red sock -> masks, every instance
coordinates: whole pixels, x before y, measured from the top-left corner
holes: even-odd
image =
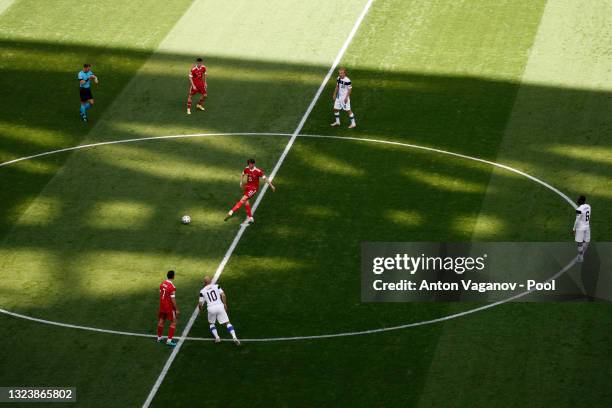
[[[177,326],[171,325],[170,324],[168,335],[168,340],[174,339],[173,338],[174,334],[176,327]]]
[[[192,106],[192,101],[190,100],[189,99],[187,103],[187,107],[189,110]]]
[[[232,209],[233,212],[236,212],[243,204],[243,202],[242,201],[238,201]]]
[[[247,202],[249,201],[245,202],[245,207],[246,213],[248,217],[252,217],[252,215],[251,206],[249,202]]]
[[[162,337],[164,326],[165,325],[158,325],[157,328],[157,335],[158,337]]]
[[[203,98],[201,98],[198,103],[199,105],[203,106],[205,99]]]

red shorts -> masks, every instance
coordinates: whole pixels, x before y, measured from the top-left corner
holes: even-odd
[[[206,96],[207,94],[207,86],[205,85],[195,84],[196,87],[190,87],[189,92],[190,95],[194,95],[198,93],[203,94],[201,95]]]
[[[247,187],[244,191],[244,195],[246,195],[249,199],[253,197],[257,192],[258,190],[257,188],[253,188]]]
[[[160,310],[158,314],[158,318],[161,319],[171,321],[176,319],[176,315],[174,310],[170,311],[164,311]]]

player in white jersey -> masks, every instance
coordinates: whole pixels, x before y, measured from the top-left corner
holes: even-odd
[[[349,116],[350,122],[349,128],[355,128],[356,124],[354,115],[351,109],[350,96],[352,92],[352,85],[351,81],[346,74],[346,68],[339,68],[339,74],[336,81],[336,86],[333,93],[334,106],[333,110],[334,110],[335,121],[330,125],[333,127],[340,125],[340,110],[343,110],[347,112]]]
[[[210,329],[215,339],[215,343],[219,343],[221,340],[218,334],[215,324],[217,320],[221,324],[225,324],[236,345],[240,345],[240,342],[237,337],[234,329],[229,320],[227,313],[227,300],[224,292],[218,285],[213,283],[210,277],[206,276],[204,279],[204,288],[200,291],[199,298],[199,309],[202,313],[205,303],[207,308],[208,320]]]
[[[575,240],[578,244],[578,261],[582,262],[585,253],[590,242],[590,227],[591,209],[590,205],[586,203],[586,196],[580,196],[577,201],[578,206],[576,209],[576,217],[573,229],[573,232],[575,236]]]

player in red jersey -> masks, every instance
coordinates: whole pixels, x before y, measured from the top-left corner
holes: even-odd
[[[175,347],[177,343],[173,339],[174,333],[176,328],[179,311],[176,301],[175,296],[176,289],[173,283],[175,272],[171,269],[167,274],[167,279],[160,284],[160,304],[158,316],[157,338],[157,342],[161,342],[165,323],[165,321],[170,321],[168,336],[166,343],[168,346]]]
[[[192,96],[200,92],[201,96],[197,105],[196,104],[196,109],[203,111],[205,110],[204,103],[207,96],[207,85],[206,81],[207,75],[207,68],[203,64],[202,58],[197,58],[195,66],[191,70],[189,75],[190,85],[187,102],[187,114],[191,115],[192,100]]]
[[[267,179],[263,171],[255,166],[255,159],[247,159],[247,166],[243,171],[241,177],[240,186],[243,190],[243,196],[228,213],[224,220],[227,221],[244,203],[247,216],[246,221],[248,223],[254,222],[252,215],[251,207],[249,199],[254,197],[259,188],[259,180],[260,178],[269,185],[273,192],[275,191],[275,187],[270,179]]]

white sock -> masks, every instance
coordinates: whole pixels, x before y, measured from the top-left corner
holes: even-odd
[[[351,122],[351,124],[355,125],[355,118],[354,114],[349,117],[349,118]]]
[[[227,327],[228,332],[229,332],[234,340],[237,340],[237,337],[233,326],[228,322]]]
[[[578,252],[580,255],[584,255],[588,247],[589,243],[587,242],[583,242],[578,245]]]
[[[210,324],[210,330],[213,335],[215,339],[219,339],[218,333],[215,325],[214,324]]]
[[[339,124],[340,122],[340,113],[338,112],[339,113],[334,113],[335,119],[335,123]]]

